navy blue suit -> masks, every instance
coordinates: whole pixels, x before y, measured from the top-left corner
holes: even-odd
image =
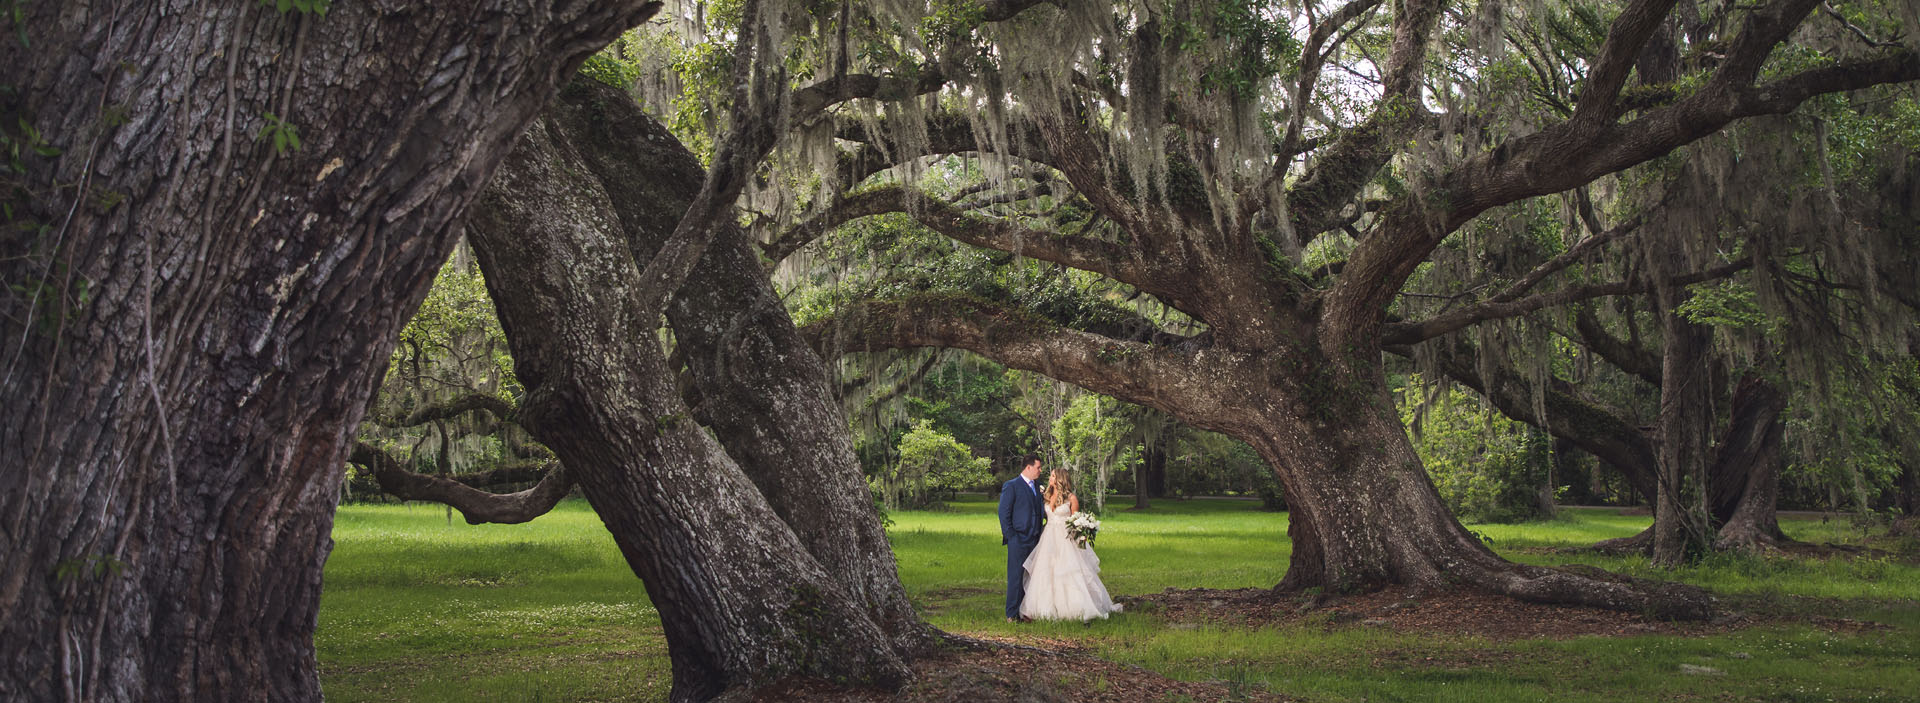
[[[1002,485],[998,509],[998,513],[1004,544],[1008,546],[1008,583],[1006,603],[1006,618],[1020,618],[1019,607],[1024,597],[1023,568],[1024,562],[1037,545],[1045,520],[1041,499],[1037,492],[1037,486],[1030,488],[1028,482],[1019,475]]]

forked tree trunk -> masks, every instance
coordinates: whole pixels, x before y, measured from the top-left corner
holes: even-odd
[[[24,119],[59,155],[29,157],[27,173],[8,177],[9,218],[0,246],[0,383],[0,616],[0,699],[28,701],[309,701],[321,698],[311,642],[345,448],[396,336],[454,242],[455,222],[560,77],[658,3],[543,0],[442,2],[391,10],[388,3],[338,2],[326,16],[279,12],[258,2],[121,0],[84,3],[19,3],[0,49],[9,73],[8,122]]]
[[[720,226],[693,275],[674,297],[666,313],[699,400],[694,417],[712,429],[726,449],[808,550],[870,613],[905,652],[921,645],[925,632],[899,581],[894,558],[854,452],[845,416],[829,390],[825,365],[798,333],[743,229],[728,221]],[[659,249],[696,196],[706,175],[694,155],[624,92],[582,76],[566,86],[547,116],[578,150],[617,215],[631,251],[650,252]]]
[[[812,556],[718,443],[690,416],[656,336],[659,311],[640,310],[640,269],[606,197],[576,145],[544,118],[530,129],[477,210],[469,233],[513,353],[519,377],[527,388],[521,423],[556,453],[580,484],[660,612],[673,664],[675,701],[706,700],[737,686],[760,684],[791,673],[896,688],[911,674],[867,611]]]
[[[1716,446],[1714,462],[1709,472],[1709,494],[1718,531],[1714,547],[1718,549],[1739,549],[1752,550],[1775,546],[1788,539],[1777,525],[1777,503],[1782,462],[1781,443],[1785,423],[1781,416],[1787,405],[1787,397],[1763,379],[1749,374],[1738,383],[1731,401],[1731,422]]]

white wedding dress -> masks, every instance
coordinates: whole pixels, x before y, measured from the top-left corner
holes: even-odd
[[[1025,593],[1018,612],[1025,617],[1056,620],[1103,618],[1123,608],[1113,602],[1099,577],[1099,559],[1091,547],[1082,549],[1074,542],[1065,526],[1066,518],[1072,513],[1065,502],[1049,511],[1049,518],[1034,550],[1024,563]]]

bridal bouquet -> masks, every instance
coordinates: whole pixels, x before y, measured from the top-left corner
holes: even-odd
[[[1070,536],[1080,548],[1085,549],[1092,545],[1099,530],[1100,522],[1096,517],[1084,512],[1077,512],[1066,518],[1065,526]]]

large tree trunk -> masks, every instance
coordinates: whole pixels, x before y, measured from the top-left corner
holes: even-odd
[[[674,297],[666,313],[698,398],[694,417],[713,430],[725,448],[807,548],[873,616],[905,652],[920,645],[926,632],[899,582],[894,558],[854,452],[844,413],[831,394],[824,363],[802,339],[761,265],[745,230],[724,220],[693,274]],[[582,77],[566,87],[548,115],[578,150],[618,217],[632,252],[659,250],[697,194],[706,175],[694,155],[622,91]]]
[[[1711,332],[1669,308],[1663,312],[1664,324],[1661,409],[1659,421],[1659,471],[1652,541],[1652,562],[1658,566],[1679,566],[1704,552],[1710,545],[1710,516],[1706,500],[1707,465],[1710,459],[1711,435],[1714,424],[1712,382],[1707,360]]]
[[[562,75],[658,3],[543,0],[445,2],[392,10],[380,3],[340,2],[324,17],[244,2],[20,3],[0,51],[10,77],[5,130],[23,118],[59,155],[29,156],[27,173],[6,176],[11,219],[0,238],[0,278],[19,292],[1,292],[0,464],[0,700],[319,700],[311,639],[345,448],[398,331],[452,245],[458,217]]]
[[[966,348],[1012,367],[1036,371],[1105,394],[1160,409],[1193,426],[1226,434],[1251,445],[1276,472],[1291,510],[1292,561],[1279,589],[1322,587],[1332,591],[1363,590],[1393,583],[1467,583],[1525,600],[1581,604],[1698,619],[1711,613],[1711,601],[1698,589],[1603,580],[1505,562],[1455,521],[1428,479],[1397,416],[1379,358],[1350,357],[1336,364],[1315,348],[1263,352],[1214,347],[1188,351],[1143,343],[1125,342],[1052,326],[1031,316],[973,298],[931,295],[898,301],[865,303],[806,329],[821,349],[831,352],[929,346]]]
[[[1145,492],[1153,498],[1165,498],[1169,496],[1167,486],[1167,476],[1166,449],[1164,441],[1151,446],[1147,462],[1148,471],[1146,477]]]
[[[1717,444],[1713,465],[1709,471],[1709,491],[1715,522],[1719,525],[1715,548],[1758,550],[1789,540],[1780,530],[1777,520],[1777,503],[1782,465],[1781,442],[1784,431],[1783,413],[1787,405],[1787,397],[1766,380],[1748,374],[1739,381],[1731,401],[1731,423]]]
[[[1157,438],[1152,442],[1148,443],[1141,463],[1135,470],[1135,509],[1145,510],[1150,508],[1150,497],[1155,495],[1153,487],[1157,484],[1164,485],[1164,477],[1166,456],[1164,439]]]
[[[661,614],[674,671],[674,701],[707,700],[732,687],[764,683],[791,673],[888,687],[902,685],[911,673],[869,614],[814,558],[720,445],[690,416],[656,336],[659,311],[643,309],[639,267],[608,199],[580,151],[551,120],[542,119],[530,129],[477,210],[469,232],[527,392],[520,421],[559,456],[605,523]]]
[[[1269,416],[1254,432],[1241,434],[1278,472],[1290,504],[1291,564],[1279,589],[1318,587],[1337,592],[1369,589],[1393,583],[1427,584],[1466,583],[1523,600],[1582,604],[1618,610],[1637,610],[1674,618],[1705,618],[1711,611],[1711,600],[1695,588],[1596,580],[1554,570],[1515,564],[1498,557],[1451,515],[1427,476],[1399,418],[1377,366],[1340,377],[1309,380],[1322,404],[1302,415]]]

